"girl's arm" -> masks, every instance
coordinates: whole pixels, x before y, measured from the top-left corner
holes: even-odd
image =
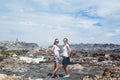
[[[51,50],[53,54],[55,54],[54,51],[55,47],[53,46]]]
[[[67,45],[68,53],[68,57],[70,57],[72,51],[70,47],[68,46]]]

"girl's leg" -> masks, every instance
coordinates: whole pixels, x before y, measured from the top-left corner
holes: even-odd
[[[56,63],[54,63],[54,71],[56,67]]]
[[[69,75],[69,67],[70,66],[66,65],[66,75]]]
[[[65,65],[63,65],[66,75],[69,75],[69,67],[66,63]]]
[[[60,67],[60,64],[56,64],[56,68],[54,69],[51,77],[54,77],[58,71]]]

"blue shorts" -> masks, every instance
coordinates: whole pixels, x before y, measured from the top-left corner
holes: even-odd
[[[54,55],[53,60],[55,64],[60,64],[60,60],[59,57],[55,56]]]
[[[70,63],[70,58],[68,57],[63,57],[63,59],[62,64],[65,65],[69,65]]]

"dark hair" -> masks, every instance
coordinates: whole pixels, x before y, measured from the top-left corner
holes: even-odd
[[[68,44],[68,39],[66,38],[62,39],[65,40]]]
[[[54,45],[58,45],[56,44],[60,41],[56,38],[54,42]]]

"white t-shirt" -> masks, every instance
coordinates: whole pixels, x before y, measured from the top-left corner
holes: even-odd
[[[58,46],[54,45],[53,45],[55,49],[54,50],[55,56],[59,57],[60,56],[59,53],[60,48]]]
[[[70,56],[68,54],[68,52],[69,44],[66,44],[65,46],[64,44],[63,51],[62,55],[66,57]]]

